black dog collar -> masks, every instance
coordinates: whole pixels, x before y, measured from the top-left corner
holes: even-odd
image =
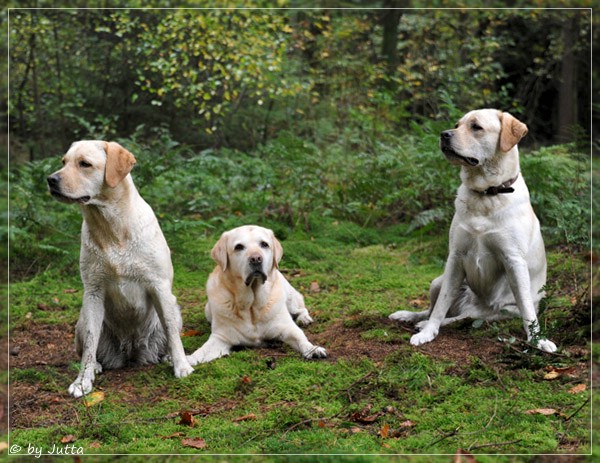
[[[518,175],[513,178],[508,180],[500,185],[490,187],[483,191],[476,190],[472,190],[479,194],[493,196],[500,194],[510,193],[514,192],[514,188],[510,187],[517,181]]]

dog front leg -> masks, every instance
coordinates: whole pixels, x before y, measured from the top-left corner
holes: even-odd
[[[527,264],[525,260],[519,256],[511,256],[503,255],[503,262],[509,283],[521,315],[528,342],[532,342],[539,349],[546,352],[554,352],[558,349],[553,342],[545,338],[541,337],[541,332],[535,306],[531,296],[531,289],[530,276]]]
[[[322,347],[313,345],[307,338],[303,331],[298,326],[293,323],[285,323],[285,325],[275,326],[273,333],[277,332],[281,333],[278,337],[283,342],[291,346],[293,349],[302,354],[305,359],[327,358],[327,351]]]
[[[86,293],[84,293],[83,302],[80,317],[77,323],[76,330],[76,335],[77,349],[81,356],[81,367],[79,375],[73,383],[69,386],[68,391],[71,396],[78,398],[91,392],[95,374],[101,372],[101,367],[97,362],[96,356],[104,318],[104,298]]]
[[[156,290],[151,292],[154,306],[157,312],[167,338],[169,353],[173,366],[175,377],[180,378],[187,376],[194,371],[186,358],[181,339],[180,332],[182,325],[181,317],[175,296],[171,292],[170,284],[164,284]]]
[[[192,354],[186,357],[191,366],[195,366],[201,363],[206,363],[229,354],[231,350],[231,345],[227,342],[221,339],[216,334],[211,334],[207,342]]]
[[[420,332],[412,336],[410,340],[411,344],[416,346],[424,344],[433,340],[438,335],[440,326],[441,326],[450,308],[458,296],[459,291],[465,277],[465,273],[461,263],[458,257],[450,255],[446,264],[444,274],[441,281],[441,286],[438,293],[431,295],[432,302],[431,315],[427,321],[421,322],[422,326]]]

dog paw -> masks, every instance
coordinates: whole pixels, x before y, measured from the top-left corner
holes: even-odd
[[[189,355],[185,357],[187,358],[186,359],[191,367],[195,366],[203,362],[194,355]]]
[[[295,320],[296,324],[303,326],[310,325],[313,321],[313,320],[310,316],[307,310],[304,311],[297,316]]]
[[[416,313],[414,312],[406,311],[403,310],[392,313],[388,318],[395,321],[404,322],[412,322],[414,321],[416,317],[415,318]]]
[[[85,378],[82,379],[78,378],[69,386],[68,390],[69,394],[75,398],[79,398],[91,392],[92,390],[92,380]]]
[[[182,378],[187,376],[191,374],[194,370],[193,368],[188,361],[186,361],[176,367],[174,367],[174,373],[176,378]]]
[[[426,322],[425,324],[419,323],[421,330],[419,333],[417,333],[411,337],[410,342],[412,345],[417,346],[427,343],[431,341],[436,337],[438,333],[438,329],[430,326]]]
[[[101,364],[98,362],[97,361],[94,369],[94,373],[97,374],[98,374],[102,373],[103,369]]]
[[[419,331],[420,331],[424,330],[428,323],[428,320],[422,320],[415,324],[415,328]],[[437,336],[437,333],[436,334]]]
[[[327,357],[327,353],[326,349],[323,348],[318,346],[313,346],[310,350],[304,353],[303,356],[306,359],[310,359],[325,358]]]
[[[547,339],[541,339],[539,340],[538,340],[536,344],[535,344],[537,348],[545,352],[552,353],[557,351],[557,346],[551,341]]]

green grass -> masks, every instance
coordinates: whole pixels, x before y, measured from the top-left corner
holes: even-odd
[[[38,396],[32,406],[18,405],[12,419],[24,423],[22,414],[30,414],[29,423],[11,427],[10,442],[26,448],[29,443],[49,449],[70,434],[86,453],[192,454],[439,454],[453,454],[460,448],[477,453],[586,453],[591,450],[589,390],[575,395],[567,392],[574,384],[589,382],[585,367],[574,377],[543,380],[546,365],[582,367],[589,364],[585,335],[573,335],[573,284],[585,285],[586,267],[576,256],[559,250],[549,252],[551,286],[543,324],[564,349],[581,345],[583,352],[558,357],[502,345],[497,339],[503,332],[522,338],[520,320],[473,327],[469,323],[445,329],[451,337],[467,337],[476,343],[500,346],[491,353],[468,352],[465,360],[451,354],[441,355],[408,345],[408,331],[387,321],[387,315],[396,310],[413,308],[415,299],[426,299],[430,280],[441,273],[446,251],[446,237],[404,234],[406,227],[363,228],[348,222],[323,219],[309,231],[278,226],[285,253],[280,266],[295,287],[302,291],[315,322],[306,331],[309,338],[323,337],[323,345],[330,350],[330,360],[307,362],[286,346],[237,350],[228,357],[197,367],[193,375],[177,381],[168,365],[106,372],[98,376],[94,390],[105,392],[105,400],[89,408],[65,393],[77,373],[77,357],[65,353],[64,360],[11,368],[12,391],[35,389]],[[82,296],[77,267],[56,263],[30,279],[12,283],[10,325],[19,339],[43,326],[64,326],[66,334],[73,331]],[[175,292],[183,312],[184,330],[200,330],[200,335],[182,337],[186,351],[191,353],[207,339],[210,328],[204,317],[205,281],[214,264],[208,255],[221,230],[239,224],[232,222],[210,230],[190,221],[183,227],[163,226],[173,252]],[[335,329],[344,329],[355,338],[340,352],[331,346]],[[373,357],[350,350],[357,343],[383,351]],[[182,445],[183,438],[202,438],[207,448],[200,450]],[[195,427],[179,424],[184,410],[194,413]],[[548,416],[524,413],[539,408],[554,408],[558,413]],[[478,456],[478,461],[515,461],[512,456],[500,459]],[[44,349],[33,336],[29,341],[32,349]],[[371,461],[366,457],[355,456],[347,461]],[[275,359],[275,369],[267,367],[267,359]],[[311,282],[317,282],[320,291],[311,291]],[[433,461],[430,456],[410,461]]]

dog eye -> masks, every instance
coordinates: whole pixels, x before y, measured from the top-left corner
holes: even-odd
[[[235,251],[243,251],[245,248],[246,247],[242,244],[237,244],[234,248]]]
[[[484,129],[479,125],[475,123],[473,123],[471,127],[474,131],[479,131]]]
[[[269,248],[269,244],[267,242],[263,241],[260,244],[261,247],[267,249],[265,248]]]
[[[93,165],[88,162],[83,160],[79,162],[79,166],[83,168],[87,168],[92,167],[92,166]]]

